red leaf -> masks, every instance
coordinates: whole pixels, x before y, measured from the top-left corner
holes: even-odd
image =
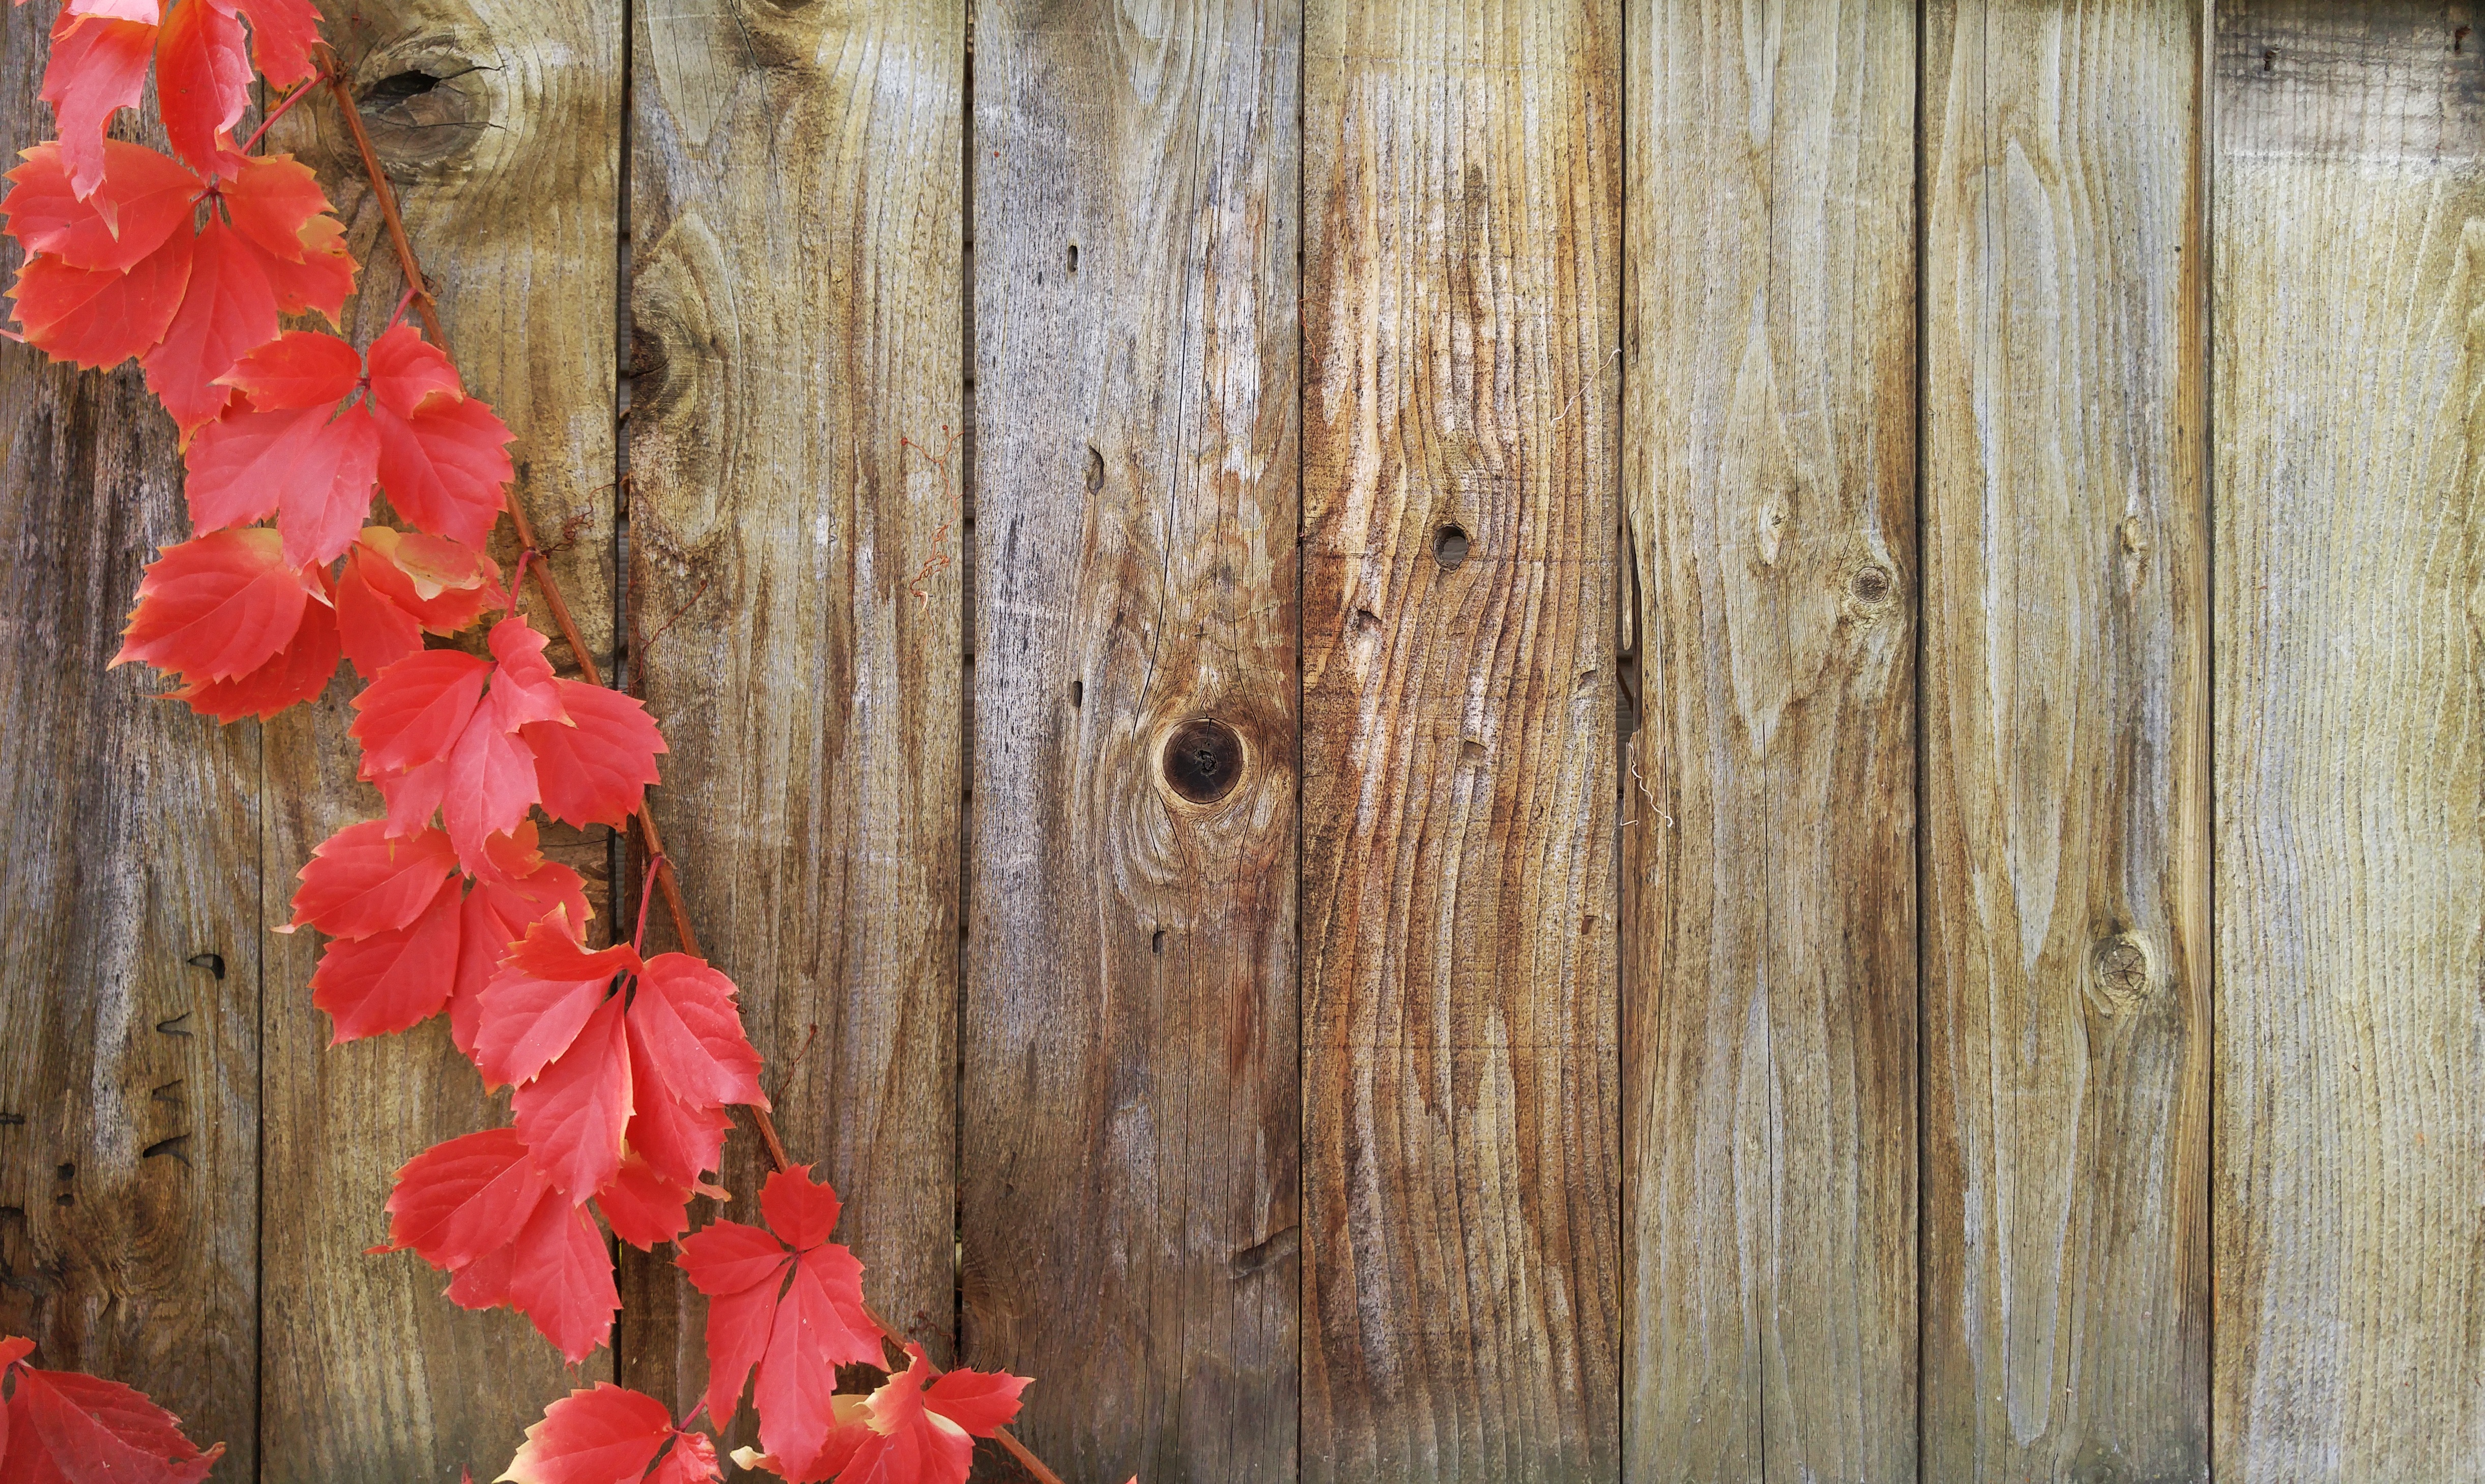
[[[164,550],[144,575],[115,664],[137,661],[200,681],[230,679],[250,673],[282,651],[293,637],[311,597],[302,573],[283,563],[280,538],[274,530],[255,528],[212,533]]]
[[[72,268],[58,258],[40,254],[27,257],[12,289],[15,314],[28,342],[54,358],[89,368],[107,368],[158,346],[182,307],[193,272],[195,238],[178,231],[126,273]]]
[[[657,1244],[677,1239],[688,1224],[687,1203],[694,1188],[667,1181],[633,1150],[625,1155],[616,1176],[599,1191],[594,1202],[615,1236],[645,1252]]]
[[[205,0],[175,0],[161,26],[156,46],[156,94],[165,134],[175,152],[204,175],[216,174],[241,158],[226,135],[246,110],[251,100],[252,68],[242,28],[233,12]]]
[[[5,230],[31,251],[49,254],[75,270],[127,272],[179,230],[185,235],[202,187],[199,178],[178,161],[135,144],[106,139],[100,146],[107,170],[101,188],[81,199],[75,192],[61,145],[47,142],[25,151],[24,162],[7,175],[14,187],[0,204],[10,223]]]
[[[364,775],[407,769],[446,758],[474,716],[492,667],[488,661],[452,650],[430,650],[414,655],[384,669],[353,701],[359,715],[348,731],[365,746]]]
[[[746,1039],[736,1005],[737,991],[731,981],[699,958],[669,953],[647,962],[630,1008],[631,1021],[645,1040],[653,1066],[671,1093],[693,1107],[741,1103],[765,1109],[770,1105],[757,1081],[762,1060]],[[818,1232],[823,1241],[834,1222]]]
[[[358,939],[340,939],[328,944],[311,979],[314,1004],[333,1019],[332,1044],[406,1030],[443,1010],[454,986],[461,930],[461,900],[454,890],[443,890],[412,923]]]
[[[881,1334],[865,1313],[860,1283],[861,1265],[845,1248],[828,1243],[819,1218],[834,1219],[835,1194],[802,1167],[773,1174],[762,1191],[762,1204],[776,1236],[729,1220],[715,1222],[682,1241],[677,1262],[710,1302],[707,1335],[710,1371],[706,1404],[720,1427],[731,1420],[745,1377],[757,1368],[754,1395],[763,1444],[771,1455],[806,1471],[824,1448],[835,1422],[830,1399],[835,1364],[879,1362]],[[782,1218],[805,1239],[788,1247]]]
[[[51,52],[40,94],[54,107],[61,146],[75,193],[92,194],[106,177],[109,157],[101,137],[116,111],[139,106],[150,63],[154,52],[157,29],[155,24],[96,16],[79,16],[65,12],[54,24]]]
[[[401,516],[418,528],[478,546],[482,544],[504,504],[503,488],[515,474],[505,448],[513,435],[485,403],[470,397],[453,401],[435,395],[409,416],[375,398],[374,417],[380,432],[379,481]]]
[[[639,1012],[640,1001],[634,998],[628,1017],[633,1113],[625,1139],[631,1151],[642,1157],[663,1180],[685,1189],[698,1180],[702,1172],[716,1168],[731,1120],[720,1103],[687,1100],[667,1084],[660,1060],[649,1050]],[[646,992],[642,980],[641,998]]]
[[[456,867],[455,858],[443,832],[428,829],[413,836],[389,839],[378,821],[347,825],[314,848],[312,859],[297,873],[300,882],[293,899],[294,915],[286,931],[311,925],[333,937],[359,938],[403,927],[429,906]]]
[[[279,332],[279,305],[266,269],[266,256],[246,238],[211,215],[194,242],[187,290],[161,341],[140,358],[150,387],[186,436],[225,408],[231,392],[216,382],[246,353],[275,337]],[[179,11],[209,10],[205,0],[185,0]]]
[[[610,989],[614,979],[642,967],[638,955],[625,944],[591,953],[583,950],[559,929],[540,924],[531,930],[503,960],[501,971],[483,990],[475,1056],[488,1088],[532,1081],[570,1046]]]
[[[199,713],[228,723],[247,716],[266,717],[320,695],[335,673],[341,654],[334,612],[328,603],[307,603],[293,636],[276,656],[245,675],[224,680],[189,682],[167,693],[168,697],[184,701]],[[313,568],[313,575],[324,582],[324,575]]]
[[[603,1240],[583,1208],[558,1194],[513,1129],[495,1129],[446,1142],[401,1167],[387,1208],[392,1216],[390,1250],[413,1250],[428,1263],[453,1275],[448,1296],[465,1308],[479,1309],[506,1305],[522,1311],[574,1364],[607,1337],[618,1300]]]
[[[564,680],[559,689],[571,725],[536,722],[520,729],[535,755],[543,806],[557,818],[581,826],[599,822],[620,829],[642,803],[644,788],[659,781],[654,757],[667,749],[659,730],[639,701],[619,691]]]
[[[191,1484],[205,1478],[224,1449],[221,1444],[202,1453],[180,1431],[178,1420],[137,1391],[117,1382],[73,1373],[38,1370],[18,1363],[32,1347],[29,1341],[13,1338],[0,1345],[0,1367],[14,1376],[14,1390],[0,1418],[0,1480],[27,1484]]]
[[[277,411],[260,411],[250,399],[236,398],[232,409],[200,430],[185,455],[189,472],[186,488],[195,526],[212,530],[276,515],[287,560],[298,565],[326,564],[350,547],[369,509],[377,450],[376,432],[367,412],[357,405],[338,414],[333,404]]]
[[[424,341],[413,325],[399,324],[373,340],[368,352],[370,391],[381,408],[399,418],[410,418],[430,402],[454,403],[464,395],[458,374],[445,353]]]
[[[325,241],[325,232],[312,224],[331,207],[312,170],[288,153],[247,157],[233,175],[220,185],[219,194],[233,228],[271,257],[283,263],[297,264]]]
[[[231,0],[251,25],[251,56],[256,68],[273,87],[286,88],[314,76],[310,51],[318,39],[319,13],[310,0]]]
[[[975,1437],[990,1437],[1015,1417],[1028,1378],[966,1370],[950,1371],[935,1380],[920,1346],[909,1343],[910,1368],[893,1374],[868,1397],[839,1395],[833,1398],[834,1420],[820,1448],[807,1459],[736,1454],[737,1461],[798,1481],[836,1480],[836,1484],[962,1484],[969,1477]]]
[[[528,1428],[525,1442],[499,1484],[620,1484],[649,1478],[668,1484],[700,1484],[720,1478],[712,1444],[702,1436],[676,1428],[663,1402],[606,1382],[588,1390],[577,1390],[548,1406],[541,1420]],[[659,1464],[658,1453],[672,1445]],[[658,1465],[652,1476],[647,1471],[651,1463]]]
[[[623,1135],[634,1102],[620,996],[605,997],[568,1046],[535,1079],[518,1087],[511,1099],[517,1130],[556,1186],[577,1201],[588,1200],[617,1175],[621,1163]]]
[[[499,729],[487,712],[477,713],[449,757],[440,812],[444,823],[463,861],[482,862],[490,834],[516,829],[539,796],[535,755],[518,738]]]
[[[356,390],[363,372],[362,357],[351,345],[335,336],[306,331],[291,331],[243,356],[218,380],[247,393],[253,406],[263,411],[314,408],[328,412]]]
[[[527,723],[549,721],[568,724],[554,670],[542,655],[548,640],[524,620],[513,616],[496,624],[487,642],[499,665],[489,691],[496,723],[503,732],[514,732]]]
[[[367,678],[420,649],[422,633],[454,634],[473,622],[484,609],[506,603],[495,565],[478,552],[444,538],[371,526],[350,551],[337,588],[338,621],[345,654]]]

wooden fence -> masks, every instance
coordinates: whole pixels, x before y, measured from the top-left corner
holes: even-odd
[[[363,0],[331,13],[471,378],[517,429],[522,483],[587,624],[669,732],[659,814],[712,955],[739,983],[789,1142],[841,1187],[874,1303],[936,1353],[1037,1375],[1024,1435],[1076,1480],[2445,1480],[2485,1478],[2485,48],[2470,2],[1903,0]],[[230,1449],[222,1479],[438,1481],[499,1471],[525,1422],[566,1384],[607,1376],[686,1402],[699,1386],[698,1307],[665,1262],[624,1252],[617,1344],[570,1374],[511,1316],[464,1314],[411,1256],[370,1257],[391,1170],[429,1143],[498,1120],[441,1033],[331,1049],[305,985],[315,944],[273,931],[311,842],[376,806],[352,779],[342,703],[220,732],[105,665],[145,556],[179,527],[173,432],[127,376],[71,376],[1,346],[0,1325],[159,1395]],[[6,13],[0,144],[32,142],[44,3]],[[335,120],[311,105],[280,126],[374,239]],[[401,286],[375,256],[354,313],[369,335]],[[573,835],[562,857],[626,887],[617,849]],[[749,1206],[757,1156],[738,1147],[724,1176]]]

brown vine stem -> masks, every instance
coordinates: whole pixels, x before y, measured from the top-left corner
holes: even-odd
[[[448,342],[423,273],[405,229],[393,187],[382,169],[342,67],[324,41],[315,48],[314,60],[334,93],[341,118],[352,139],[407,285],[407,292],[433,344],[447,352]],[[591,650],[577,626],[549,562],[541,559],[531,525],[513,488],[505,501],[522,551],[519,583],[531,573],[587,683],[604,684]],[[695,957],[703,957],[678,886],[677,876],[649,811],[642,806],[633,817],[681,950]],[[767,1109],[748,1108],[774,1169],[781,1173],[793,1166]],[[1042,1484],[1064,1482],[1006,1428],[999,1428],[995,1438]],[[866,1306],[865,1314],[893,1345],[895,1333]]]

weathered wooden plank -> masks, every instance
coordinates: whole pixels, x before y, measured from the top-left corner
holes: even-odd
[[[2214,159],[2216,892],[2215,1447],[2222,1479],[2485,1478],[2485,1334],[2477,1324],[2485,1250],[2485,1016],[2476,986],[2485,973],[2485,699],[2477,636],[2485,414],[2485,68],[2475,6],[2392,0],[2347,9],[2312,3],[2231,5],[2218,15]]]
[[[1707,1479],[1912,1477],[1916,1465],[1916,987],[1912,619],[1916,580],[1912,216],[1916,36],[1912,9],[1890,0],[1651,5],[1632,40],[1628,469],[1645,704],[1631,751],[1625,877],[1630,1374],[1626,1420],[1633,1474]]]
[[[1614,954],[1616,376],[1621,279],[1622,14],[1611,3],[1369,6],[1322,0],[1306,17],[1303,809],[1305,1220],[1304,1475],[1312,1480],[1610,1478],[1619,1451],[1619,1030]]]
[[[152,696],[161,679],[140,666],[106,673],[146,561],[188,534],[174,428],[131,367],[108,376],[54,367],[25,345],[0,343],[0,547],[12,564],[0,604],[0,702],[8,755],[0,773],[0,1331],[36,1339],[35,1364],[87,1371],[137,1386],[181,1416],[195,1441],[228,1444],[221,1476],[248,1478],[256,1466],[260,918],[259,727],[218,725]],[[50,108],[37,99],[55,7],[35,5],[0,17],[0,159],[55,133]]]
[[[1298,1281],[1296,901],[1297,288],[1299,21],[1294,4],[1188,0],[1149,11],[986,0],[975,10],[976,679],[961,1208],[967,1355],[1038,1377],[1025,1435],[1064,1476],[1261,1480],[1295,1473]]]
[[[766,1082],[785,1143],[848,1201],[839,1234],[866,1262],[865,1292],[888,1322],[945,1361],[954,1326],[953,1178],[961,679],[955,482],[937,461],[963,419],[961,317],[964,13],[938,3],[790,7],[728,0],[713,8],[639,7],[634,45],[630,583],[636,675],[673,749],[654,806],[708,956],[739,984],[746,1028],[771,1064]],[[687,1410],[705,1382],[702,1305],[662,1253],[626,1258],[624,1378]],[[723,1178],[738,1199],[717,1213],[754,1223],[766,1160],[753,1140],[734,1138]]]
[[[518,487],[590,643],[609,644],[620,28],[614,10],[578,0],[539,0],[480,10],[461,0],[390,0],[330,10],[328,22],[406,214],[466,381],[514,430]],[[437,1141],[507,1121],[505,1099],[489,1099],[438,1021],[407,1036],[336,1048],[307,988],[318,944],[312,932],[268,938],[263,1228],[265,1478],[451,1480],[467,1465],[481,1478],[504,1468],[528,1422],[566,1388],[612,1374],[609,1351],[566,1374],[553,1349],[513,1313],[468,1314],[440,1296],[446,1281],[410,1255],[365,1256],[363,1249],[386,1238],[384,1204],[396,1167]],[[376,794],[355,781],[348,679],[333,685],[324,702],[266,727],[265,920],[283,922],[296,870],[334,827],[379,812]],[[367,264],[346,333],[365,342],[388,320],[403,289],[349,140],[325,97],[289,113],[276,137],[320,171]],[[601,881],[607,851],[596,836],[546,835],[555,854]],[[503,524],[504,573],[515,557]]]
[[[2202,468],[2206,354],[2200,148],[2203,8],[2195,0],[2114,6],[1945,0],[1927,12],[1925,99],[1924,742],[1925,1108],[1925,1445],[1926,1477],[2203,1479],[2207,1476],[2208,838],[2207,581]]]

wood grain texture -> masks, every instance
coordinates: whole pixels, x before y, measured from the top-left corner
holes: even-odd
[[[55,366],[22,344],[0,343],[0,547],[12,564],[0,596],[0,1332],[34,1338],[36,1365],[87,1371],[143,1389],[182,1417],[194,1441],[228,1444],[219,1476],[248,1478],[256,1466],[260,918],[259,727],[224,727],[153,696],[162,679],[141,665],[107,671],[146,562],[188,534],[174,428],[130,366],[109,375]],[[38,4],[0,16],[0,159],[53,134],[51,109],[37,98],[55,7]],[[0,265],[14,281],[19,251],[8,242]],[[123,118],[133,137],[161,138]]]
[[[1616,386],[1621,278],[1622,17],[1612,3],[1444,4],[1315,5],[1306,19],[1303,676],[1304,1478],[1318,1480],[1612,1478],[1619,1450],[1618,1037],[1614,947]]]
[[[709,958],[740,985],[744,1025],[770,1064],[764,1081],[788,1149],[847,1200],[838,1234],[866,1263],[865,1293],[889,1323],[945,1362],[952,1340],[961,661],[956,483],[934,462],[963,419],[961,286],[965,34],[959,8],[929,3],[793,6],[727,0],[712,8],[643,6],[636,11],[632,194],[631,607],[637,616],[635,674],[672,748],[654,807]],[[624,1379],[687,1410],[705,1383],[704,1308],[661,1249],[651,1260],[626,1254]],[[738,1199],[713,1212],[755,1224],[766,1155],[747,1133],[730,1141],[724,1181]]]
[[[964,1010],[961,1228],[967,1357],[1039,1377],[1024,1435],[1064,1477],[1254,1481],[1295,1474],[1298,1280],[1296,859],[1297,335],[1298,16],[1290,0],[1185,0],[1157,7],[982,1],[975,14],[976,634],[970,917]]]
[[[525,500],[589,643],[610,644],[614,294],[620,37],[617,12],[580,0],[525,0],[479,9],[461,0],[387,0],[330,10],[328,23],[403,206],[468,389],[490,403],[515,432],[516,498]],[[548,1400],[613,1372],[609,1351],[565,1373],[552,1347],[512,1312],[468,1313],[440,1297],[447,1281],[410,1255],[364,1255],[387,1235],[383,1207],[396,1167],[438,1141],[508,1120],[437,1021],[405,1036],[336,1048],[307,988],[319,942],[308,932],[266,938],[263,1426],[266,1480],[454,1479],[461,1466],[497,1472]],[[356,782],[349,675],[315,705],[266,724],[265,921],[286,920],[295,872],[331,830],[380,811],[376,793]],[[386,323],[403,289],[350,143],[324,97],[289,113],[270,138],[318,170],[366,264],[345,334],[364,343]],[[606,871],[601,833],[546,832],[550,852],[589,875],[591,901]],[[515,556],[504,522],[499,552],[505,575]],[[549,656],[571,675],[571,658],[557,641]],[[531,597],[528,610],[549,632],[550,620]]]
[[[1916,1471],[1916,964],[1912,622],[1915,592],[1913,197],[1915,28],[1909,8],[1884,0],[1653,6],[1632,47],[1629,521],[1637,570],[1645,704],[1632,747],[1625,874],[1631,1470],[1652,1478],[1897,1480]]]
[[[2222,8],[2216,55],[2215,228],[2216,917],[2215,1427],[2218,1476],[2232,1481],[2485,1478],[2485,1005],[2476,988],[2485,972],[2485,702],[2478,631],[2485,568],[2485,70],[2474,5],[2287,3]]]
[[[2206,347],[2199,160],[2203,8],[2195,0],[2106,5],[1960,0],[1932,7],[1925,32],[1924,673],[1925,1105],[1925,1471],[1931,1478],[2197,1480],[2207,1478],[2208,830],[2207,578],[2202,471]]]

